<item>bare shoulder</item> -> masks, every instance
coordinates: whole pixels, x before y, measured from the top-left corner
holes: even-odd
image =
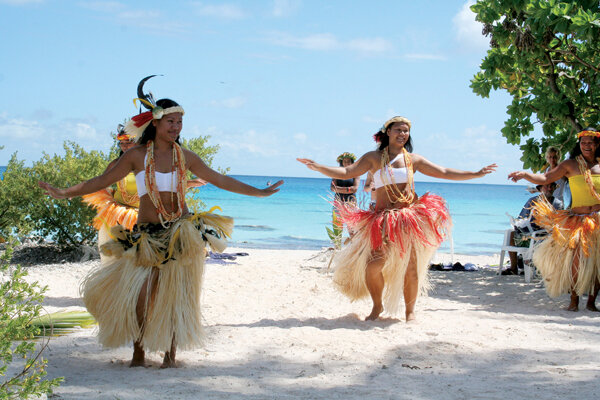
[[[424,161],[427,161],[427,159],[421,155],[416,153],[409,153],[409,156],[413,164]]]

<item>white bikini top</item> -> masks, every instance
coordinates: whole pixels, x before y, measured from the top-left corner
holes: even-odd
[[[178,175],[176,171],[168,173],[164,173],[156,171],[155,173],[157,186],[159,192],[177,192]],[[142,170],[135,175],[136,182],[138,195],[140,198],[144,195],[147,194],[147,190],[145,182],[145,170]],[[146,166],[147,154],[144,161],[144,165]]]
[[[408,179],[408,172],[406,167],[402,167],[398,168],[391,167],[392,164],[401,157],[403,157],[403,153],[399,153],[394,159],[390,161],[388,171],[384,171],[382,168],[373,174],[373,184],[376,189],[385,186],[383,179],[382,174],[388,174],[391,172],[392,176],[388,176],[388,181],[391,180],[394,184],[407,183]]]

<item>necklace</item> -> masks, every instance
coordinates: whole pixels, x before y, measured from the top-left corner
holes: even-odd
[[[174,171],[177,180],[176,185],[177,209],[173,212],[167,212],[161,198],[156,181],[154,151],[154,144],[152,140],[147,143],[147,162],[145,168],[145,183],[148,190],[148,194],[151,201],[157,211],[161,225],[165,226],[165,222],[174,220],[178,218],[182,215],[185,204],[185,194],[184,189],[186,186],[185,161],[182,149],[177,143],[173,143],[172,154],[171,179],[171,189],[173,188],[173,179]],[[171,190],[171,205],[174,203],[174,196]]]
[[[133,194],[129,194],[126,189],[126,182],[127,178],[125,178],[117,182],[117,186],[123,200],[126,204],[127,205],[131,206],[137,203],[139,203],[139,197],[137,193],[137,192]]]
[[[390,203],[395,203],[400,202],[409,204],[413,202],[415,197],[414,186],[412,161],[408,153],[404,147],[402,150],[407,171],[407,179],[406,186],[409,191],[407,195],[405,195],[403,190],[401,190],[397,187],[395,182],[389,155],[389,147],[388,147],[382,151],[381,162],[381,170],[380,175],[384,184],[386,194]]]
[[[595,189],[594,186],[591,174],[591,169],[587,167],[588,161],[581,155],[576,157],[581,175],[583,175],[585,181],[588,186],[589,191],[596,200],[600,201],[600,196]],[[597,158],[596,161],[600,163],[600,158]]]

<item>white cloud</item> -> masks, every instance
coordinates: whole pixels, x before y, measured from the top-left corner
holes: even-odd
[[[300,48],[308,50],[323,51],[346,49],[362,53],[381,53],[393,50],[393,46],[391,42],[382,38],[357,38],[346,41],[339,40],[334,34],[328,33],[321,33],[302,36],[295,36],[287,33],[279,32],[272,32],[267,39],[272,44],[285,47]]]
[[[296,37],[286,33],[273,33],[269,39],[270,42],[276,45],[287,47],[301,48],[309,50],[332,50],[338,48],[340,44],[335,36],[329,33],[308,35],[304,37]]]
[[[390,41],[382,38],[363,38],[359,39],[354,39],[349,41],[346,46],[350,49],[368,53],[381,53],[388,52],[393,50],[393,46]]]
[[[307,140],[307,135],[303,133],[296,133],[298,134],[294,134],[293,137],[296,143],[305,143]]]
[[[14,118],[10,119],[6,118],[6,114],[0,115],[0,137],[10,139],[11,141],[32,140],[43,140],[45,129],[36,121],[29,121],[27,120]]]
[[[213,106],[233,109],[242,107],[247,103],[247,99],[243,97],[233,97],[228,99],[218,100],[213,100],[209,103]]]
[[[275,17],[288,17],[292,15],[297,11],[301,4],[300,0],[274,0],[273,4],[272,15]]]
[[[488,49],[489,45],[489,39],[482,35],[482,24],[475,20],[475,14],[470,10],[470,6],[474,4],[474,1],[468,0],[463,6],[459,12],[454,16],[453,20],[454,28],[456,32],[456,39],[465,50],[476,51],[484,51]]]
[[[244,11],[239,7],[235,5],[230,4],[226,4],[214,5],[196,2],[191,4],[196,8],[196,13],[201,16],[221,18],[222,19],[241,19],[246,16]]]
[[[404,58],[412,60],[436,60],[443,61],[447,58],[441,55],[434,54],[416,53],[414,53],[404,54]]]

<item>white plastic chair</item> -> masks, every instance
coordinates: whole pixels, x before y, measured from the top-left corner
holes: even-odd
[[[506,230],[504,234],[504,240],[500,254],[500,260],[498,268],[498,274],[502,273],[505,252],[514,252],[523,257],[524,271],[525,282],[530,283],[534,271],[531,264],[534,243],[541,237],[546,235],[546,231],[542,229],[538,230],[534,230],[529,219],[521,219],[517,222],[510,214],[506,213],[510,220],[511,228]],[[510,236],[512,232],[516,231],[517,223],[521,232],[526,232],[525,235],[531,239],[528,247],[510,246]]]

